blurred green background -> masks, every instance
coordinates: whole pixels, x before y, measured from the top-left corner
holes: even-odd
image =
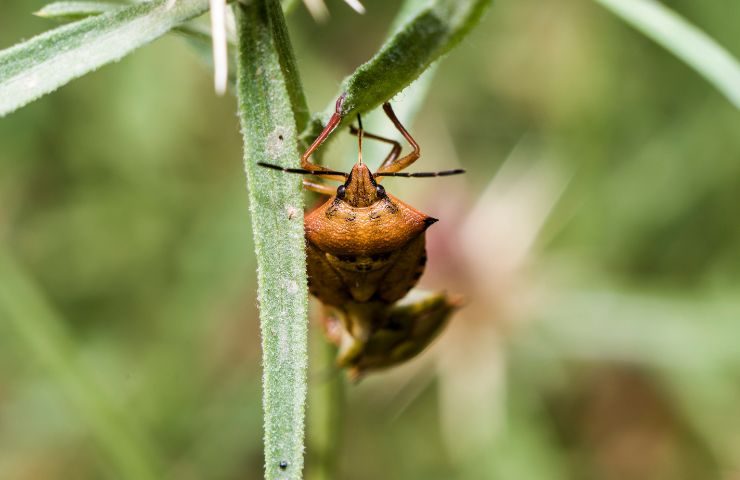
[[[419,116],[410,128],[424,153],[415,170],[466,167],[466,178],[388,181],[390,192],[443,221],[429,231],[430,263],[420,286],[464,294],[468,303],[433,347],[409,364],[345,387],[342,400],[328,405],[316,395],[342,378],[326,356],[317,324],[313,329],[310,418],[331,406],[341,424],[332,444],[340,479],[740,479],[740,113],[695,72],[593,2],[582,1],[498,0],[474,33],[440,63]],[[0,120],[0,479],[130,479],[116,465],[152,464],[167,479],[256,479],[262,476],[259,331],[255,294],[255,268],[234,98],[214,96],[211,74],[183,39],[171,35]],[[332,100],[341,79],[377,51],[393,18],[397,1],[366,1],[367,15],[356,15],[341,1],[329,1],[330,20],[317,25],[300,5],[288,18],[309,106],[318,111]],[[740,57],[740,3],[673,0],[667,3]],[[55,23],[30,16],[44,1],[4,0],[0,17],[0,49],[53,27]],[[308,474],[319,479],[318,454],[324,430],[309,423]],[[352,161],[354,145],[347,138],[331,146],[327,161],[337,167]],[[401,109],[412,93],[402,92],[394,101]]]

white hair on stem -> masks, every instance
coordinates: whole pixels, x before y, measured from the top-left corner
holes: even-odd
[[[214,88],[217,95],[223,95],[226,91],[228,83],[228,61],[227,22],[232,19],[227,17],[226,0],[210,0],[211,29],[214,71]],[[329,12],[323,0],[303,0],[311,15],[318,21],[323,21],[328,17]],[[365,8],[359,0],[344,0],[350,7],[360,14],[365,13]],[[167,0],[165,7],[168,10],[174,7],[176,0]]]
[[[329,12],[323,0],[303,0],[305,5],[309,12],[316,21],[323,21],[327,19],[329,15]]]
[[[329,11],[324,2],[324,0],[302,0],[310,13],[316,21],[323,21],[327,19],[329,15]],[[361,14],[365,13],[365,8],[359,0],[344,0],[352,9]]]
[[[214,87],[217,95],[222,95],[226,92],[228,79],[228,59],[227,46],[226,23],[226,0],[210,0],[210,7],[212,38],[214,70]]]
[[[363,14],[365,13],[365,8],[359,0],[344,0],[348,5],[358,13]]]

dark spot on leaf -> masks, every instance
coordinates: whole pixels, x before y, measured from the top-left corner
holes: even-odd
[[[288,466],[288,462],[284,460],[281,460],[279,464],[279,468],[282,470],[286,470]]]

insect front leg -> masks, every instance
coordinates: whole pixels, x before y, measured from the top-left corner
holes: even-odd
[[[311,162],[310,157],[323,143],[339,124],[343,117],[342,110],[346,94],[342,94],[338,99],[335,106],[335,111],[328,122],[324,129],[307,150],[303,154],[300,160],[302,168],[309,171],[314,172],[328,171],[329,169]],[[325,178],[344,181],[344,177],[327,175]]]
[[[309,181],[304,179],[303,182],[303,187],[307,190],[315,192],[324,195],[331,196],[336,193],[336,188],[322,183]]]

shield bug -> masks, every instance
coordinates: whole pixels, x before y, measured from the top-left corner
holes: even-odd
[[[301,168],[287,168],[264,163],[258,165],[286,172],[311,175],[343,182],[336,188],[326,184],[304,180],[305,189],[331,196],[326,202],[305,215],[305,231],[310,292],[327,307],[326,328],[330,339],[339,345],[338,365],[348,367],[355,377],[367,370],[395,365],[412,357],[425,348],[440,330],[458,302],[442,294],[434,294],[413,304],[395,305],[416,285],[424,270],[427,259],[425,247],[425,231],[438,220],[421,212],[388,193],[381,184],[383,177],[430,177],[454,175],[464,173],[461,169],[433,172],[401,172],[420,157],[420,147],[398,119],[389,103],[383,105],[383,111],[412,148],[412,153],[400,157],[402,147],[397,141],[365,132],[358,114],[358,127],[350,127],[350,133],[358,137],[358,160],[349,173],[337,171],[312,163],[310,158],[341,122],[344,95],[337,100],[335,111],[324,129],[301,157]],[[362,159],[362,138],[375,140],[390,144],[392,148],[376,172],[372,173]]]

